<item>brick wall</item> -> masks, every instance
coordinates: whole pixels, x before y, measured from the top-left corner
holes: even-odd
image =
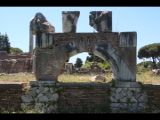
[[[31,58],[30,59],[30,54],[28,53],[12,54],[6,54],[8,53],[4,51],[0,51],[0,73],[12,73],[27,72],[32,72],[32,68],[33,62]]]
[[[59,93],[60,97],[59,98],[59,106],[60,110],[64,110],[61,112],[67,112],[67,109],[74,108],[77,110],[81,108],[86,105],[90,107],[90,108],[102,105],[109,108],[110,102],[109,94],[110,96],[109,89],[109,84],[105,83],[60,83],[60,87],[62,87],[62,88]],[[21,97],[27,90],[26,85],[27,87],[27,83],[13,82],[14,83],[0,83],[0,111],[3,110],[7,110],[12,108],[13,107],[18,105],[19,106],[22,102]],[[146,87],[143,88],[147,90],[148,100],[148,101],[150,105],[155,104],[160,104],[160,85],[145,84]]]
[[[108,84],[102,83],[60,83],[60,84],[62,88],[61,93],[60,91],[59,106],[60,110],[65,110],[73,108],[74,109],[79,110],[77,109],[82,109],[82,107],[86,106],[86,105],[90,107],[90,108],[103,105],[104,106],[108,107],[110,102],[109,101],[109,88]]]
[[[22,93],[23,95],[25,91],[26,93],[26,89],[25,89],[27,85],[27,83],[14,82],[10,83],[5,83],[7,82],[3,83],[1,81],[0,86],[0,111],[3,110],[8,110],[14,108],[12,107],[16,107],[20,105],[22,101],[21,100]]]
[[[8,59],[30,59],[31,58],[29,53],[25,52],[27,53],[14,54],[8,54]]]
[[[152,104],[159,104],[160,106],[160,85],[146,85],[147,89],[146,87],[147,90],[148,98],[149,103]]]
[[[15,59],[17,60],[10,59],[6,59],[4,60],[0,60],[0,73],[8,73],[6,74],[12,73],[27,72],[32,72],[32,68],[33,62],[31,59]]]

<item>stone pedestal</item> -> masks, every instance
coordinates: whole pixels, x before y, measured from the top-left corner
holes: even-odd
[[[99,32],[112,32],[112,11],[91,11],[89,17],[89,25]]]
[[[137,82],[114,82],[110,84],[110,98],[111,104],[110,102],[110,107],[113,112],[123,112],[121,111],[128,112],[137,112],[143,110],[144,108],[147,104],[148,99],[147,92],[145,90],[143,85]]]
[[[79,11],[62,11],[62,28],[63,28],[62,32],[65,33],[76,33],[77,25],[77,23],[80,13]]]
[[[21,107],[24,109],[33,110],[33,112],[38,111],[44,113],[53,113],[57,111],[58,105],[59,94],[58,92],[60,89],[60,84],[59,84],[54,81],[30,81],[30,87],[28,92],[29,93],[21,96],[22,100]]]

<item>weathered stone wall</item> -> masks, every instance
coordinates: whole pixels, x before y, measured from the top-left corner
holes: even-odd
[[[131,112],[135,112],[135,109],[140,110],[144,109],[146,105],[156,105],[160,104],[160,85],[145,84],[141,84],[134,82],[127,82],[127,84],[122,84],[124,83],[119,84],[112,82],[114,83],[60,83],[53,81],[31,81],[30,84],[30,88],[26,89],[26,83],[0,83],[0,110],[7,110],[15,106],[19,106],[24,107],[30,105],[31,105],[36,109],[40,109],[44,111],[42,112],[49,112],[54,111],[55,113],[57,109],[58,112],[68,112],[70,111],[66,111],[71,108],[75,108],[77,110],[81,108],[86,105],[91,108],[97,106],[102,105],[109,108],[113,111],[120,111],[124,109],[130,110]]]
[[[41,81],[46,81],[50,80],[53,81],[57,81],[58,79],[58,75],[60,74],[60,70],[67,59],[68,61],[69,57],[71,57],[79,53],[86,52],[90,52],[108,62],[113,72],[115,81],[136,81],[136,53],[137,37],[137,33],[135,32],[113,32],[109,33],[62,33],[48,34],[53,37],[51,38],[53,44],[49,44],[48,46],[42,46],[41,48],[37,49],[35,54],[37,59],[36,60],[36,80]],[[42,41],[46,42],[46,39],[42,39]]]
[[[8,59],[8,55],[6,51],[0,51],[0,58],[1,60]]]
[[[73,109],[79,110],[83,107],[95,108],[99,106],[108,107],[109,107],[110,103],[109,98],[109,88],[108,84],[100,83],[61,83],[62,91],[60,93],[59,106],[60,110],[64,110],[62,111],[67,112],[67,110],[72,108]]]
[[[30,81],[30,86],[31,86],[28,91],[28,94],[26,94],[22,95],[22,100],[21,107],[23,108],[30,107],[31,109],[40,110],[45,113],[47,113],[56,112],[58,108],[58,103],[59,95],[58,93],[61,87],[60,88],[60,84],[59,84],[54,81],[39,81],[41,82],[34,81]]]
[[[53,81],[34,81],[30,83],[31,87],[29,91],[29,94],[27,95],[22,96],[23,102],[20,106],[25,107],[31,105],[32,105],[32,108],[37,109],[37,108],[43,111],[44,112],[68,112],[72,109],[79,110],[86,106],[91,109],[100,106],[107,107],[113,111],[111,112],[118,112],[122,110],[126,110],[129,112],[138,112],[142,110],[147,106],[150,101],[150,103],[153,102],[160,103],[158,100],[159,100],[160,96],[160,86],[156,87],[158,89],[155,89],[154,85],[150,85],[148,89],[144,89],[148,85],[144,85],[137,82],[122,82],[100,83],[60,83]],[[50,107],[45,107],[47,106],[48,103]],[[151,95],[151,91],[152,93],[154,95]],[[35,103],[34,105],[30,103]]]
[[[5,74],[12,73],[27,72],[32,72],[32,67],[33,61],[30,59],[6,59],[4,60],[0,60],[0,73],[7,73]]]
[[[28,90],[26,89],[27,83],[23,83],[17,82],[19,83],[14,82],[10,83],[5,83],[7,82],[3,83],[1,81],[0,86],[0,112],[6,110],[13,109],[11,108],[19,106],[20,108],[21,101],[22,103],[21,96]]]
[[[22,53],[18,54],[8,54],[8,59],[30,59],[31,58],[29,53]]]
[[[159,104],[160,106],[160,85],[153,85],[150,84],[146,85],[145,89],[147,89],[148,101],[150,104]]]
[[[8,73],[6,74],[11,73],[26,72],[32,72],[32,66],[33,62],[31,58],[30,57],[29,53],[12,54],[6,54],[8,53],[4,51],[0,51],[0,73]]]

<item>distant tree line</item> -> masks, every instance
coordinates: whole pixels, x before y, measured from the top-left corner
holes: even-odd
[[[7,51],[5,52],[10,53],[10,44],[9,39],[7,34],[3,35],[2,36],[0,32],[0,51]]]
[[[9,40],[9,38],[7,34],[3,35],[2,36],[0,32],[0,51],[5,51],[9,54],[22,53],[23,51],[19,48],[15,47],[11,47]]]
[[[97,63],[98,66],[105,70],[109,69],[110,67],[108,62],[106,61],[105,61],[99,57],[91,53],[87,53],[90,55],[86,57],[85,63],[83,66],[83,62],[81,58],[77,58],[75,64],[73,65],[77,68],[83,67],[84,68],[90,68],[92,64],[93,63]]]

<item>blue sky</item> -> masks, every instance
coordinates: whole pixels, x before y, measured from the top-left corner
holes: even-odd
[[[137,33],[137,52],[142,47],[149,44],[155,43],[159,43],[160,41],[160,7],[108,7],[110,6],[102,7],[57,7],[53,6],[55,7],[0,7],[0,33],[3,34],[7,33],[8,37],[9,35],[9,40],[11,44],[11,47],[17,47],[23,50],[23,52],[28,52],[29,50],[29,23],[30,21],[34,16],[37,12],[41,12],[54,27],[55,25],[56,33],[62,33],[62,11],[80,11],[80,15],[77,24],[77,32],[92,32],[94,31],[92,27],[90,27],[89,22],[89,12],[92,11],[112,11],[112,31],[115,32],[129,32],[136,31]],[[70,58],[69,62],[75,63],[77,57],[81,58],[84,62],[86,60],[86,56],[88,56],[88,53],[84,53],[76,55]],[[141,60],[137,58],[137,63],[144,61],[141,58]]]

